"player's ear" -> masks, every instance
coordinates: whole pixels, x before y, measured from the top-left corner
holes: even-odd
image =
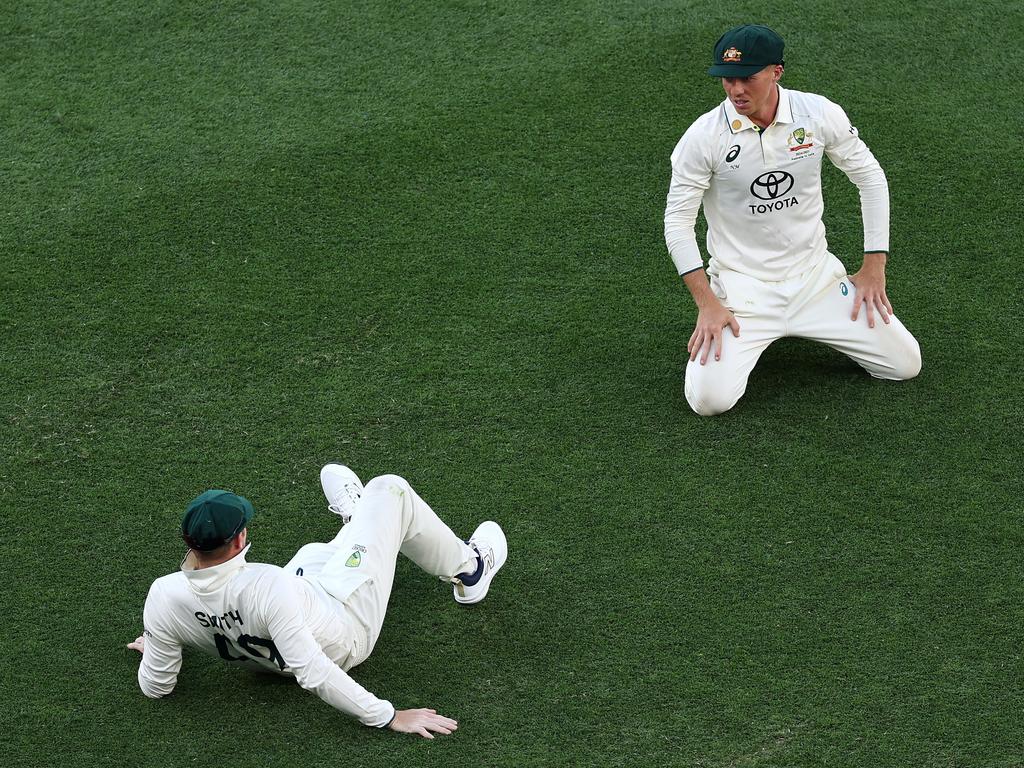
[[[246,546],[247,540],[247,528],[243,528],[241,532],[234,537],[229,543],[230,549],[229,551],[236,553],[241,551]]]

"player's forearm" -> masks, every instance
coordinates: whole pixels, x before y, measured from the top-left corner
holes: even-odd
[[[843,169],[851,181],[858,187],[864,231],[864,252],[889,251],[890,214],[890,201],[887,179],[883,170],[868,148],[859,141],[859,150]]]
[[[711,288],[704,269],[697,269],[687,273],[683,277],[685,283],[698,309],[702,309],[710,305],[716,304],[720,304],[720,301]]]
[[[364,725],[372,727],[385,727],[391,722],[395,715],[396,709],[389,701],[378,698],[359,686],[360,692],[354,691],[347,686],[337,686],[330,683],[325,683],[313,689],[320,698],[337,709],[357,719]]]
[[[876,272],[884,276],[887,260],[887,253],[883,251],[872,251],[865,252],[862,264],[862,270]]]
[[[173,692],[175,686],[175,682],[168,683],[164,682],[159,682],[149,677],[145,672],[144,668],[140,665],[138,676],[138,682],[141,692],[148,698],[161,698]]]
[[[359,720],[362,724],[373,727],[384,727],[394,718],[395,709],[389,701],[378,698],[355,681],[345,672],[324,655],[320,653],[305,664],[292,665],[292,671],[300,686],[315,693],[323,700],[335,708]]]
[[[702,271],[703,260],[697,245],[694,229],[692,225],[688,228],[682,227],[672,230],[666,223],[666,244],[677,271],[681,276],[693,270]]]
[[[148,698],[160,698],[171,693],[175,688],[182,661],[182,646],[167,634],[166,628],[157,621],[158,611],[147,598],[147,604],[144,610],[144,624],[147,628],[137,642],[141,643],[142,655],[137,676],[139,687]]]
[[[890,213],[890,204],[888,186],[883,172],[878,167],[877,174],[873,175],[869,182],[858,185],[859,189],[864,230],[864,249],[866,253],[875,252],[884,252],[889,250]]]

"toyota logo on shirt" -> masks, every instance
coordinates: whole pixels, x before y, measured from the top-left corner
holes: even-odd
[[[793,188],[794,180],[792,175],[783,171],[774,171],[762,174],[753,181],[750,186],[751,193],[760,200],[774,200],[788,193]]]

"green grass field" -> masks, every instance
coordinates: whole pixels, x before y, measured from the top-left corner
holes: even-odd
[[[1024,766],[1021,293],[1014,274],[1024,246],[1019,216],[1023,10],[1019,2],[804,3],[588,2],[90,2],[25,1],[1,7],[0,238],[0,557],[3,561],[0,762],[7,766],[544,766]],[[719,33],[744,20],[772,24],[787,40],[786,86],[822,93],[844,106],[888,173],[894,210],[888,295],[923,349],[923,374],[908,384],[877,383],[831,349],[786,339],[767,352],[736,410],[711,420],[693,416],[682,397],[682,372],[695,309],[663,246],[662,217],[672,147],[690,122],[722,100],[721,86],[703,73]],[[137,690],[134,639],[149,582],[176,568],[183,550],[176,528],[185,503],[208,486],[235,489],[256,504],[250,559],[282,564],[304,542],[332,537],[337,521],[324,510],[316,473],[330,459],[347,462],[363,475],[402,473],[460,534],[493,517],[508,531],[512,554],[485,605],[461,610],[444,587],[402,562],[381,644],[353,677],[399,706],[430,706],[461,721],[457,734],[431,742],[363,728],[289,682],[268,681],[204,656],[189,654],[174,696],[151,702]],[[825,172],[829,245],[854,270],[862,232],[856,189],[830,165]]]

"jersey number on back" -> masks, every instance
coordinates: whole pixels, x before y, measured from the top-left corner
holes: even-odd
[[[272,640],[242,634],[237,640],[238,645],[250,656],[236,656],[231,653],[234,649],[231,640],[223,634],[217,633],[213,636],[220,656],[227,661],[249,661],[250,657],[273,662],[278,664],[280,669],[284,670],[286,665]],[[265,649],[265,653],[259,649]]]

